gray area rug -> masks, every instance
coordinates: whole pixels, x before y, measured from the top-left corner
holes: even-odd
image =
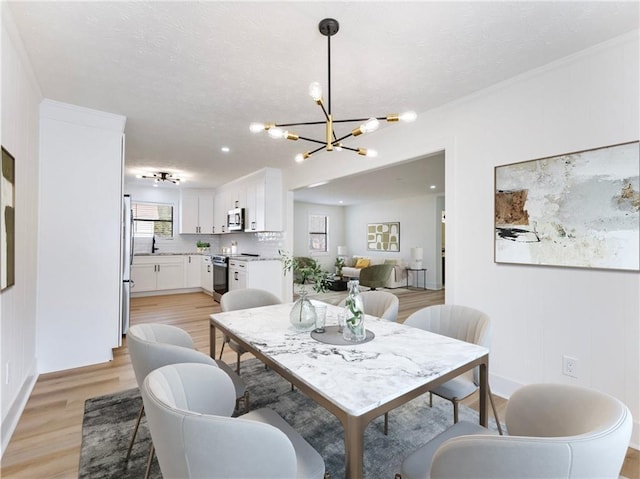
[[[128,464],[124,461],[129,441],[142,400],[136,388],[119,393],[86,400],[83,423],[79,478],[95,479],[110,478],[140,478],[144,476],[150,443],[150,436],[144,417]],[[247,383],[251,396],[251,409],[270,407],[276,411],[308,440],[325,460],[326,468],[333,479],[344,477],[344,449],[342,425],[337,418],[297,390],[292,391],[289,383],[255,359],[242,362],[241,374]],[[389,416],[389,436],[383,435],[383,416],[370,422],[365,434],[364,476],[369,479],[390,479],[397,472],[404,457],[452,424],[453,413],[451,403],[434,396],[434,408],[428,407],[428,393],[392,411]],[[459,419],[477,422],[477,412],[461,405]],[[154,458],[151,474],[152,478],[162,478],[157,462]]]

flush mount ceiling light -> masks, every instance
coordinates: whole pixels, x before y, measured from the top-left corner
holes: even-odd
[[[328,67],[328,89],[326,107],[322,93],[322,86],[317,82],[310,83],[309,93],[312,98],[322,109],[325,119],[321,121],[317,121],[294,123],[252,123],[249,129],[253,132],[267,131],[270,137],[277,139],[286,139],[294,141],[301,140],[321,145],[315,149],[299,154],[295,158],[297,162],[301,162],[323,149],[329,151],[345,149],[355,152],[360,155],[373,157],[378,154],[373,150],[359,147],[355,148],[347,146],[342,143],[346,139],[375,131],[378,127],[381,120],[389,122],[406,121],[414,121],[417,117],[416,113],[411,111],[401,114],[390,114],[386,116],[377,117],[346,119],[333,119],[331,109],[331,37],[339,31],[339,24],[337,20],[330,18],[321,20],[318,27],[321,34],[327,37]],[[288,130],[289,127],[312,125],[319,125],[325,123],[325,138],[320,140],[302,136]],[[343,136],[338,137],[334,129],[334,124],[343,123],[354,123],[359,121],[361,125]]]
[[[155,183],[154,186],[162,182],[170,182],[174,184],[179,184],[181,180],[177,177],[170,173],[166,172],[158,172],[151,175],[138,175],[138,178],[153,179]]]

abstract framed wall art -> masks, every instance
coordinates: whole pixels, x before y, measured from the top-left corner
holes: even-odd
[[[631,142],[495,167],[495,263],[506,263],[640,271],[640,158],[639,141]]]
[[[386,222],[384,223],[371,223],[367,225],[367,250],[374,251],[389,251],[396,252],[400,251],[400,222]]]
[[[13,156],[2,146],[2,154],[0,184],[0,291],[12,286],[15,282],[15,161]]]

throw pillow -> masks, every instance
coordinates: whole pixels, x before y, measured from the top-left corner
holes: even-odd
[[[369,266],[371,260],[363,258],[359,258],[356,263],[355,266],[355,268],[360,269]]]
[[[397,260],[395,259],[388,259],[384,261],[384,264],[391,265],[397,265]]]

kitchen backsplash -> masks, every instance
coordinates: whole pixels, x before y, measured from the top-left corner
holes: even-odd
[[[250,253],[268,257],[278,257],[278,250],[283,247],[285,232],[262,232],[258,233],[231,233],[224,235],[176,235],[171,239],[156,238],[157,253],[184,253],[197,252],[196,242],[201,241],[210,243],[210,254],[216,254],[222,253],[224,248],[230,249],[232,242],[237,242],[237,253]],[[142,238],[136,237],[134,243],[134,254],[151,253],[152,243],[152,238]]]

